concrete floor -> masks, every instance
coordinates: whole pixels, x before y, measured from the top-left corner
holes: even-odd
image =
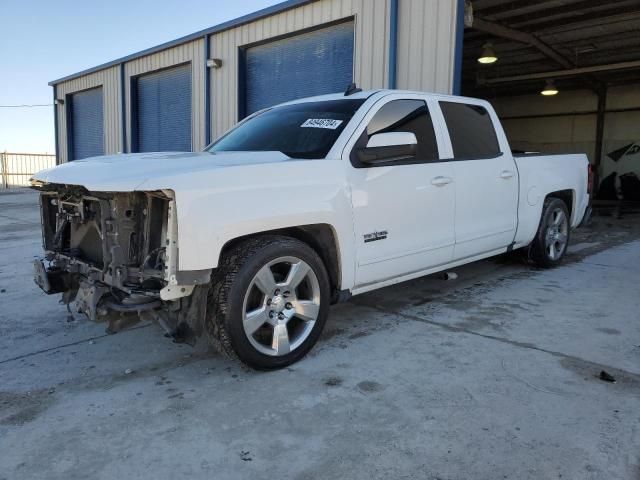
[[[168,342],[156,326],[144,325],[113,336],[104,335],[104,326],[69,317],[64,307],[38,290],[31,280],[30,260],[41,252],[36,198],[32,192],[0,193],[0,479],[173,478],[424,479],[640,479],[640,216],[596,219],[593,226],[576,234],[566,264],[554,270],[537,271],[513,257],[503,257],[458,268],[459,280],[445,281],[432,276],[354,298],[349,303],[333,307],[324,337],[307,358],[291,368],[271,373],[256,373],[210,352]],[[610,384],[596,378],[604,369],[618,380]]]

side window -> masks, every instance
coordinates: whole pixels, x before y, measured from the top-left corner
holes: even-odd
[[[439,102],[448,129],[455,158],[467,159],[496,157],[501,154],[495,130],[489,113],[484,107],[456,102]]]
[[[410,132],[414,133],[418,142],[416,160],[421,161],[435,160],[439,159],[436,137],[431,117],[425,102],[420,100],[395,100],[384,105],[374,116],[367,127],[367,141],[373,134],[392,132]]]

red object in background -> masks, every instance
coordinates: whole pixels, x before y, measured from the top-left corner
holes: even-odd
[[[591,194],[593,190],[593,179],[594,181],[593,174],[593,168],[592,164],[589,163],[588,168],[588,175],[587,194]]]

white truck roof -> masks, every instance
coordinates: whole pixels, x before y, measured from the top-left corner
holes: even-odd
[[[379,89],[375,90],[364,90],[347,96],[343,93],[338,93],[328,94],[294,100],[280,104],[285,105],[302,103],[320,101],[328,101],[344,99],[367,99],[374,95],[383,96],[388,94],[425,95],[441,98],[462,99],[467,99],[476,104],[481,99],[467,97],[443,94],[432,92],[426,92],[411,90]]]

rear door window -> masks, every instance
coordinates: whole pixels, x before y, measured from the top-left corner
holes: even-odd
[[[488,111],[482,106],[453,102],[443,102],[439,102],[451,140],[454,157],[458,159],[470,159],[493,158],[501,154],[500,148],[495,129]]]

